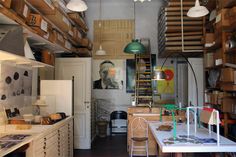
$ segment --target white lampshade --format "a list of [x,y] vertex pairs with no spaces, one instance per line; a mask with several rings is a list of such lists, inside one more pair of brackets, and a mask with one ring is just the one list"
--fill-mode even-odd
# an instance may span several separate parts
[[194,7],[190,8],[188,12],[187,11],[187,16],[192,17],[201,17],[207,15],[209,12],[207,8],[203,6],[200,6],[199,0],[196,0],[195,5]]
[[99,48],[100,49],[96,51],[96,55],[106,55],[106,51],[102,49],[102,45],[100,45]]
[[70,0],[68,4],[66,6],[69,10],[79,12],[86,11],[88,8],[85,2],[81,0]]

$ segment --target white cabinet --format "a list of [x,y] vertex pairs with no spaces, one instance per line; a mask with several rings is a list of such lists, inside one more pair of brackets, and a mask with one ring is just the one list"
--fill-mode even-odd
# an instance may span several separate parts
[[73,120],[71,117],[68,121],[68,119],[58,123],[61,123],[58,125],[53,126],[49,129],[41,133],[38,137],[33,140],[32,145],[34,151],[33,152],[33,156],[32,155],[28,155],[26,156],[32,157],[73,157]]

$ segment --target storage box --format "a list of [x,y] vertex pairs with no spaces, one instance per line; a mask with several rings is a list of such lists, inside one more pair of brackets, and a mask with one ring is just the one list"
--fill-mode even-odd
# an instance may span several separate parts
[[55,14],[55,8],[51,0],[39,0],[41,1],[37,0],[26,0],[39,11],[43,14]]
[[221,71],[221,76],[220,80],[223,82],[232,82],[233,84],[234,80],[234,69],[230,68],[222,68]]
[[236,99],[231,97],[225,97],[224,99],[223,97],[222,111],[225,112],[230,112],[228,113],[234,112],[234,108],[236,104]]
[[225,91],[236,91],[236,85],[231,83],[222,83],[221,85],[221,89]]
[[50,23],[48,23],[48,30],[46,34],[42,36],[44,37],[44,38],[51,42],[53,42],[53,29]]
[[12,0],[11,7],[17,14],[25,20],[26,20],[30,13],[30,9],[28,5],[23,1],[25,0]]
[[213,67],[214,65],[214,54],[212,53],[206,53],[204,59],[205,63],[205,67]]
[[206,33],[205,38],[205,47],[212,47],[210,46],[214,45],[215,41],[215,34],[213,33]]
[[68,13],[68,16],[79,26],[86,32],[88,31],[88,28],[83,18],[77,13]]
[[55,14],[50,15],[46,15],[46,19],[47,18],[51,21],[60,29],[65,32],[68,32],[69,31],[71,27],[71,23],[70,22],[60,11],[56,9],[55,12]]
[[216,31],[217,31],[223,28],[224,29],[228,29],[226,28],[230,27],[231,22],[230,21],[230,10],[228,9],[221,9],[219,13],[216,18]]
[[27,24],[37,31],[41,33],[42,34],[46,34],[48,31],[48,23],[44,20],[42,16],[38,14],[33,14],[31,13],[27,19]]
[[55,30],[53,30],[52,33],[52,42],[60,45],[64,47],[65,43],[65,40],[62,34]]
[[4,7],[9,8],[11,7],[11,0],[0,0],[0,5],[1,3]]
[[52,53],[48,50],[44,50],[41,52],[42,56],[41,62],[42,60],[42,62],[50,65],[54,65],[55,61],[55,57],[53,53]]

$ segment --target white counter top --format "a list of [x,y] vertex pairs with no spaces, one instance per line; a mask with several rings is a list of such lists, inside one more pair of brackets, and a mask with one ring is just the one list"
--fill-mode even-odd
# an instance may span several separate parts
[[[219,145],[218,147],[216,143],[197,143],[199,144],[191,143],[182,143],[174,142],[174,144],[166,144],[162,141],[166,141],[166,139],[173,137],[173,128],[172,131],[158,131],[157,128],[164,123],[158,122],[149,122],[149,127],[156,141],[160,148],[163,153],[170,153],[199,152],[236,152],[236,143],[222,136],[220,136],[220,147]],[[190,126],[190,135],[194,135],[194,136],[205,139],[209,138],[216,139],[216,135],[217,134],[213,133],[209,136],[208,131],[206,128],[198,128],[196,136],[194,133],[193,126]],[[179,135],[187,135],[187,131],[186,127],[188,127],[184,124],[177,124],[177,137],[179,137]]]
[[0,137],[5,136],[3,135],[16,134],[26,134],[31,136],[27,137],[19,143],[9,148],[0,149],[0,156],[2,156],[6,155],[15,150],[26,144],[28,144],[34,140],[35,139],[42,135],[45,131],[49,131],[50,133],[50,130],[54,129],[54,128],[64,124],[64,122],[68,121],[72,119],[72,117],[69,117],[65,119],[52,125],[32,125],[32,128],[27,130],[16,130],[16,125],[10,125],[0,126]]

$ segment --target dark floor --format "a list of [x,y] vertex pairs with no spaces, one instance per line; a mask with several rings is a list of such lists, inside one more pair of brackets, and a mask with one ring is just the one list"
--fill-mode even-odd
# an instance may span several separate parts
[[[74,153],[74,157],[129,157],[129,156],[127,152],[127,136],[125,135],[118,135],[114,136],[109,136],[105,138],[101,138],[97,137],[92,144],[92,149],[90,150],[75,150]],[[193,154],[187,153],[188,154],[183,154],[183,157],[210,157],[214,156],[213,154],[203,153],[197,153]],[[173,154],[169,154],[168,156],[166,153],[165,157],[170,157],[174,156]],[[222,153],[220,156],[224,156]]]
[[128,157],[126,140],[127,140],[127,136],[125,135],[118,135],[114,136],[109,136],[105,138],[101,138],[97,137],[92,144],[92,149],[90,150],[75,150],[74,153],[74,157]]

